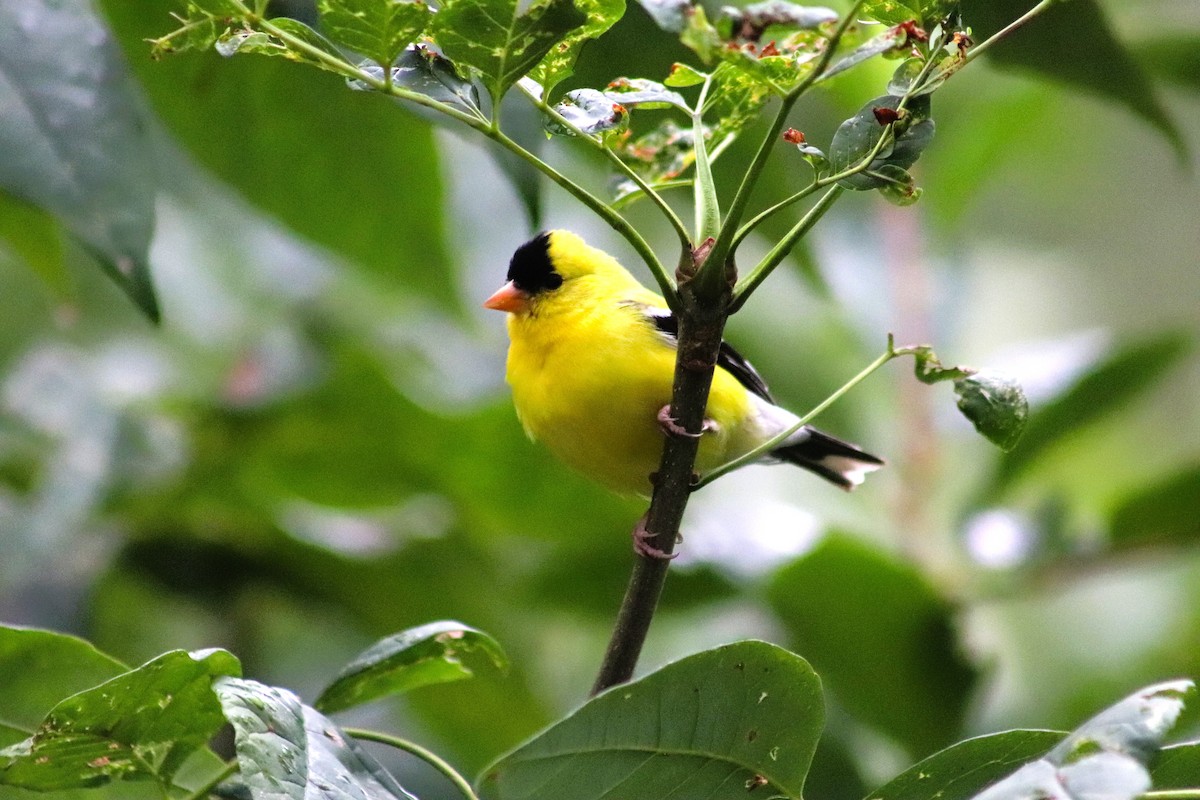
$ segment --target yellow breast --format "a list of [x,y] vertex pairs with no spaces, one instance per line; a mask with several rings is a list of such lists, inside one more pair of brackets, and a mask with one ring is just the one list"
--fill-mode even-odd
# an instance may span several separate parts
[[[591,278],[580,278],[570,282],[569,293],[555,301],[553,309],[538,309],[532,316],[514,315],[508,320],[511,342],[506,371],[518,416],[531,437],[544,443],[559,459],[617,492],[648,494],[651,488],[649,476],[658,468],[664,438],[656,420],[659,410],[670,401],[675,352],[639,310],[599,287],[587,285]],[[744,390],[726,371],[717,369],[707,415],[719,424],[717,430],[703,437],[697,466],[700,473],[717,466],[743,449],[741,429],[752,408]]]

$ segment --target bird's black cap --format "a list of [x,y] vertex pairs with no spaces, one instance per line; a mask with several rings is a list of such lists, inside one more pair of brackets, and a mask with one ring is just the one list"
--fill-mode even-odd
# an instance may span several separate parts
[[517,288],[531,294],[556,289],[562,285],[563,278],[554,268],[549,255],[550,237],[549,232],[543,232],[521,246],[515,251],[508,268],[507,279],[513,282]]

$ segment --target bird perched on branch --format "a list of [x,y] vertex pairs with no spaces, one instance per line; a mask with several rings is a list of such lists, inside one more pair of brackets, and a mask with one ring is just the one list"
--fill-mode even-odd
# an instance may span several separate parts
[[[508,312],[509,348],[506,375],[520,421],[531,438],[543,442],[561,461],[619,493],[649,494],[663,448],[663,435],[683,433],[669,416],[677,338],[677,321],[662,298],[644,287],[612,257],[592,247],[572,232],[558,230],[540,234],[517,249],[510,262],[506,283],[483,304],[488,308]],[[762,377],[734,349],[723,342],[712,384],[695,467],[700,476],[750,451],[796,424],[799,417],[776,405]],[[847,490],[861,483],[865,474],[882,466],[882,459],[806,425],[763,456],[762,460],[796,464]]]

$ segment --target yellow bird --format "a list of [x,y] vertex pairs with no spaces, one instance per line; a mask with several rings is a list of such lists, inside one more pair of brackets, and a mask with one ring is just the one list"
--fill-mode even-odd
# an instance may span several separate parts
[[[483,304],[488,308],[508,312],[507,326],[511,342],[506,371],[518,416],[530,438],[543,442],[561,461],[619,493],[650,494],[652,473],[658,468],[665,434],[673,423],[666,415],[671,398],[678,324],[662,298],[644,287],[611,256],[588,245],[574,233],[558,230],[541,234],[517,249],[511,260],[506,283]],[[794,425],[799,418],[775,404],[765,382],[745,359],[723,342],[712,384],[696,465],[701,475],[743,454]],[[762,460],[796,464],[847,490],[861,483],[865,474],[880,467],[884,461],[850,444],[805,425]]]

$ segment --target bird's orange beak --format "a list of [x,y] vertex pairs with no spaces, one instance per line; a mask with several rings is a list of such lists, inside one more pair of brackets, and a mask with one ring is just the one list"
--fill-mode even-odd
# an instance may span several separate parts
[[485,308],[513,313],[522,311],[528,308],[530,297],[528,293],[518,288],[513,281],[509,281],[486,300],[483,304]]

